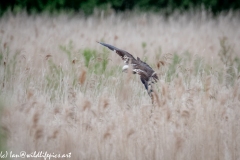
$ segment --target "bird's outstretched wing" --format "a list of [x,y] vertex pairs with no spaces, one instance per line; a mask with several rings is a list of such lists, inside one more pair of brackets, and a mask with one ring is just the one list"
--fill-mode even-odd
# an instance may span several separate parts
[[125,62],[126,58],[128,59],[127,62],[129,65],[129,61],[132,66],[133,72],[138,74],[140,75],[140,79],[142,83],[143,83],[145,87],[148,92],[148,93],[151,97],[152,88],[152,85],[153,83],[158,81],[158,77],[157,75],[151,67],[146,63],[142,61],[141,60],[138,56],[136,60],[131,54],[126,51],[119,49],[111,45],[105,43],[99,42],[97,42],[104,46],[109,48],[110,50],[115,51]]
[[130,61],[136,61],[136,60],[131,54],[126,51],[119,49],[111,45],[105,43],[99,42],[98,43],[104,46],[109,48],[111,50],[116,52],[122,59],[123,60],[125,60],[125,56],[126,57],[130,59],[132,60]]

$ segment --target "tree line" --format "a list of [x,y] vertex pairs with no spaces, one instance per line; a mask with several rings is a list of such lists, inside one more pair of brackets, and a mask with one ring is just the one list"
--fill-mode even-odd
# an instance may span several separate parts
[[25,9],[29,13],[40,13],[46,11],[51,12],[49,13],[62,11],[79,12],[83,12],[87,15],[92,14],[95,8],[104,9],[102,10],[109,8],[109,6],[117,12],[136,9],[143,11],[162,11],[170,13],[176,10],[185,11],[191,9],[197,9],[203,7],[207,10],[211,11],[212,13],[216,14],[223,11],[234,10],[240,10],[240,0],[126,0],[68,0],[10,0],[6,1],[2,1],[0,4],[0,15],[9,10],[13,12],[17,12]]

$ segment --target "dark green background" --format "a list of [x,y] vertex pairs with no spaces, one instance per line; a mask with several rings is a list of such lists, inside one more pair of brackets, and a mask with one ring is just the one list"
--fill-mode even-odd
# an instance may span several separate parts
[[87,15],[93,13],[94,8],[106,9],[109,6],[117,12],[122,11],[136,9],[143,11],[161,11],[165,12],[170,13],[175,10],[184,11],[190,9],[195,9],[203,7],[208,10],[212,11],[214,14],[218,13],[222,11],[235,10],[240,10],[240,0],[199,0],[201,1],[195,0],[127,0],[129,1],[121,0],[63,0],[1,0],[0,11],[1,15],[8,10],[16,12],[23,10],[27,10],[28,13],[39,13],[45,11],[51,12],[51,13],[55,12],[64,11],[77,12],[82,11]]

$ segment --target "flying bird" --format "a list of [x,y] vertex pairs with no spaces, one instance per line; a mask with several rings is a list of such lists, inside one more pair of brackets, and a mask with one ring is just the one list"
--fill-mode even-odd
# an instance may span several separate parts
[[144,62],[143,62],[138,56],[136,60],[131,54],[126,51],[119,49],[111,45],[105,43],[99,42],[98,43],[106,47],[115,52],[121,57],[124,62],[124,65],[122,69],[123,72],[128,72],[128,71],[131,67],[133,75],[134,74],[136,74],[140,75],[140,79],[152,100],[153,100],[153,96],[152,94],[153,90],[152,85],[153,84],[158,81],[158,77],[156,73],[148,64]]

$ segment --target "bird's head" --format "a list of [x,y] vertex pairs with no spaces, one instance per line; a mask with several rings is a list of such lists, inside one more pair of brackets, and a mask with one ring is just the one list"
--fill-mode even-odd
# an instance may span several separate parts
[[129,66],[128,65],[124,65],[122,69],[122,73],[123,72],[127,73],[128,71]]
[[131,68],[133,67],[131,65],[129,68],[129,65],[124,65],[122,69],[122,72],[128,73],[129,71],[133,74],[136,74],[137,72]]

